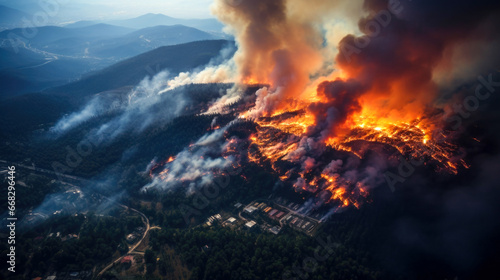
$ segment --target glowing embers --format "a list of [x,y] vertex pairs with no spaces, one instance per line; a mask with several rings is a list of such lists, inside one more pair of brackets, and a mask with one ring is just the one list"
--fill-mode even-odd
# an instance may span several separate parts
[[257,133],[250,137],[251,145],[250,143],[249,160],[260,165],[267,159],[271,164],[276,171],[275,163],[292,152],[297,149],[300,138],[294,135],[292,135],[271,126],[262,126],[257,129]]
[[256,121],[261,127],[272,127],[284,132],[291,134],[298,135],[302,135],[306,133],[309,127],[314,126],[314,116],[308,114],[303,110],[299,110],[299,111],[276,113],[271,117],[265,118],[261,118]]
[[454,174],[457,174],[459,167],[468,168],[468,165],[461,159],[457,157],[458,147],[450,142],[449,137],[445,132],[439,129],[431,129],[420,119],[416,119],[410,122],[393,122],[385,120],[378,120],[361,116],[356,118],[349,123],[351,129],[346,135],[341,138],[329,138],[326,143],[336,149],[355,153],[358,157],[362,157],[362,155],[353,150],[350,144],[356,141],[365,141],[384,144],[388,145],[396,149],[404,156],[411,156],[413,159],[422,160],[423,163],[434,162],[438,172],[443,171]]
[[[269,165],[283,182],[289,182],[298,191],[303,191],[316,194],[321,196],[324,202],[336,204],[340,207],[354,206],[359,207],[366,199],[368,195],[367,187],[353,179],[347,180],[339,170],[341,169],[342,161],[339,161],[339,167],[333,168],[335,161],[325,167],[326,163],[318,163],[314,158],[307,156],[307,150],[316,144],[326,148],[325,144],[319,143],[309,143],[312,139],[291,134],[269,125],[269,122],[276,121],[269,118],[265,126],[257,126],[257,132],[253,134],[249,137],[250,145],[248,156],[249,161],[253,162],[261,166]],[[295,113],[287,115],[292,118],[296,117]],[[265,121],[261,119],[259,125]],[[306,145],[312,145],[308,149]],[[315,147],[320,150],[323,148]]]
[[323,179],[324,189],[331,192],[332,194],[330,201],[334,201],[336,200],[340,201],[342,207],[346,207],[352,205],[359,208],[363,201],[365,201],[369,195],[367,186],[360,182],[354,182],[347,180],[337,173],[332,175],[327,174],[323,173],[320,177]]
[[391,157],[388,147],[392,147],[400,154],[420,161],[425,164],[432,163],[438,172],[443,171],[456,174],[459,168],[468,166],[457,155],[458,147],[451,143],[450,136],[438,129],[436,125],[428,120],[417,119],[409,122],[378,119],[359,116],[350,118],[345,124],[342,135],[323,141],[311,134],[308,129],[314,126],[314,118],[307,115],[304,110],[288,112],[278,112],[269,117],[262,117],[255,121],[258,125],[255,133],[249,137],[250,149],[248,156],[249,160],[262,166],[269,164],[282,181],[291,183],[296,190],[313,193],[324,201],[332,203],[338,203],[341,208],[349,206],[359,207],[362,203],[368,200],[369,188],[374,187],[378,179],[376,174],[383,174],[383,171],[373,167],[352,166],[343,168],[341,163],[331,162],[327,167],[323,154],[327,146],[332,147],[337,152],[341,151],[347,153],[339,154],[349,157],[355,156],[362,163],[367,150],[372,150],[372,143],[382,144],[387,147],[381,150],[387,158]]

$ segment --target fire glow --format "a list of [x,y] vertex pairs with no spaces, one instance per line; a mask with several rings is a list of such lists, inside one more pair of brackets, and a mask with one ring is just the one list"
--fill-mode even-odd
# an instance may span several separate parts
[[[206,113],[236,114],[236,121],[251,121],[256,126],[246,139],[232,138],[230,134],[224,136],[226,153],[222,159],[239,158],[261,166],[269,166],[279,179],[299,191],[312,193],[316,199],[313,205],[335,204],[335,209],[352,206],[357,207],[370,200],[370,190],[384,183],[384,172],[395,166],[391,160],[400,156],[415,159],[438,173],[456,174],[467,167],[463,152],[457,144],[457,133],[447,130],[446,116],[451,106],[440,102],[441,82],[438,77],[445,77],[453,65],[448,54],[456,49],[460,49],[468,37],[481,35],[474,33],[473,23],[460,25],[460,32],[447,32],[454,27],[444,22],[428,22],[404,13],[390,15],[390,20],[377,38],[370,35],[369,31],[362,28],[366,23],[375,22],[378,13],[390,6],[391,1],[377,0],[354,1],[290,0],[243,0],[232,6],[225,0],[215,0],[212,11],[234,36],[238,48],[232,60],[236,68],[235,87],[225,96],[214,102]],[[234,93],[259,86],[252,99],[242,95],[235,99]],[[223,100],[240,100],[244,104],[233,110]],[[347,47],[368,39],[369,43],[354,51]],[[244,143],[250,148],[246,152],[233,148]],[[484,22],[484,29],[495,28],[494,22]],[[477,63],[471,58],[464,58],[461,63]],[[218,133],[219,129],[212,126],[212,133]],[[397,6],[398,10],[406,10],[404,6]]]
[[[240,119],[251,119],[258,125],[256,133],[251,135],[248,140],[257,150],[248,154],[249,161],[260,164],[267,161],[283,182],[291,181],[296,189],[318,193],[325,190],[331,194],[327,201],[339,201],[343,207],[351,205],[358,207],[368,195],[368,190],[376,184],[372,169],[365,167],[365,172],[356,172],[356,166],[346,167],[339,159],[320,160],[324,150],[328,148],[350,154],[363,161],[369,145],[373,143],[389,146],[403,156],[415,158],[435,167],[436,171],[454,174],[467,166],[460,156],[451,134],[445,131],[443,121],[437,115],[442,114],[432,103],[436,90],[436,85],[431,79],[433,67],[422,67],[414,62],[420,60],[437,64],[438,59],[433,53],[417,50],[408,54],[393,53],[394,65],[386,65],[383,57],[371,58],[370,48],[356,57],[349,57],[346,62],[345,54],[338,53],[335,59],[336,70],[325,76],[314,74],[328,58],[322,55],[325,49],[316,44],[326,39],[316,27],[322,25],[322,15],[336,14],[335,9],[356,4],[340,1],[333,3],[317,1],[308,5],[298,0],[262,1],[243,1],[238,5],[228,5],[221,0],[214,5],[214,11],[220,20],[231,27],[239,46],[235,56],[240,73],[240,84],[269,84],[256,92],[255,107],[239,114]],[[374,10],[361,17],[365,22],[371,19],[378,13]],[[356,37],[347,34],[337,45],[348,42]],[[300,166],[287,169],[280,165],[284,161]],[[406,63],[406,68],[393,72],[398,63]],[[403,45],[406,34],[401,33],[401,39]]]

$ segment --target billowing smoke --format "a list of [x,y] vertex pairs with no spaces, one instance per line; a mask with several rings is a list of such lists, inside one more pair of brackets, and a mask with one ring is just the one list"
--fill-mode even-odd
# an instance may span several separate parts
[[183,185],[187,185],[186,192],[191,193],[198,189],[212,184],[216,176],[221,174],[222,170],[228,169],[236,159],[231,156],[222,157],[221,155],[225,150],[228,145],[223,137],[227,127],[225,127],[205,135],[196,142],[175,156],[171,162],[166,163],[161,172],[153,178],[152,182],[142,188],[143,191],[154,189],[166,191],[170,191]]
[[324,53],[326,40],[323,35],[325,31],[321,24],[329,21],[336,10],[342,7],[346,13],[352,10],[347,1],[339,1],[335,2],[327,1],[288,1],[284,0],[272,1],[261,0],[255,1],[239,1],[235,3],[224,0],[216,0],[212,8],[213,13],[223,22],[228,25],[227,30],[235,36],[238,48],[234,58],[239,72],[239,82],[244,83],[252,83],[271,84],[271,89],[264,89],[259,92],[259,102],[255,108],[253,115],[267,116],[278,110],[286,107],[283,101],[287,99],[294,99],[303,94],[310,81],[310,75],[321,72],[325,64]]
[[[271,85],[258,91],[256,105],[245,117],[257,118],[292,109],[293,99],[309,103],[316,93],[316,87],[322,82],[334,77],[350,77],[364,89],[363,94],[346,95],[353,101],[343,100],[352,104],[359,103],[365,113],[372,113],[381,118],[395,118],[410,120],[420,117],[422,111],[432,110],[444,86],[451,81],[465,82],[482,72],[498,65],[499,57],[494,51],[500,40],[498,34],[498,4],[492,0],[480,5],[447,1],[434,7],[434,3],[391,0],[367,0],[363,3],[355,1],[311,1],[290,0],[270,1],[238,1],[216,0],[212,8],[214,14],[227,25],[227,31],[235,36],[238,48],[234,57],[234,62],[239,72],[239,81],[243,83],[258,83]],[[360,18],[357,30],[353,29],[353,22]],[[331,57],[332,50],[337,51],[335,60]]]
[[314,113],[316,126],[311,128],[311,133],[319,132],[321,134],[320,138],[325,141],[330,135],[334,137],[342,133],[339,131],[351,115],[355,112],[360,112],[362,108],[358,100],[358,99],[365,91],[362,85],[353,79],[345,81],[338,79],[332,82],[324,82],[319,85],[317,90],[318,94],[321,98],[320,102],[313,103],[309,106],[308,110]]
[[[140,132],[154,124],[160,125],[169,122],[174,118],[178,116],[191,104],[191,100],[178,88],[191,84],[218,83],[230,83],[236,81],[235,66],[232,58],[235,51],[233,43],[229,43],[216,57],[212,58],[208,64],[201,68],[194,69],[190,72],[182,72],[173,78],[168,71],[163,71],[152,77],[146,77],[132,90],[127,94],[122,96],[113,92],[104,92],[96,95],[80,110],[62,118],[51,130],[54,135],[60,136],[77,127],[97,117],[112,116],[110,120],[92,132],[95,139],[106,139],[110,141],[126,132]],[[226,92],[220,100],[222,104],[230,104],[239,99],[238,86]]]
[[498,1],[484,1],[479,4],[466,1],[442,1],[438,4],[430,1],[417,2],[405,1],[366,0],[363,5],[368,14],[358,22],[362,36],[348,35],[339,42],[341,51],[336,58],[339,67],[350,77],[354,78],[370,90],[360,100],[363,107],[373,110],[384,107],[385,117],[402,118],[406,119],[416,117],[424,110],[433,105],[439,97],[442,90],[438,87],[451,81],[456,85],[474,80],[485,71],[489,71],[500,63],[500,56],[493,49],[499,48],[498,29],[500,22]]
[[126,132],[139,133],[154,124],[166,124],[176,117],[180,115],[191,102],[182,90],[178,90],[170,89],[168,77],[168,72],[162,72],[151,78],[147,77],[137,86],[126,95],[126,98],[118,98],[113,94],[104,93],[97,95],[80,111],[63,118],[50,130],[57,135],[61,135],[82,124],[100,116],[105,116],[112,117],[91,132],[91,137],[98,139],[106,139],[106,141],[111,141]]
[[98,116],[114,112],[122,108],[121,102],[107,95],[102,94],[96,96],[89,101],[81,111],[75,112],[63,117],[62,119],[57,122],[55,126],[51,129],[53,133],[54,132],[58,134],[63,134],[84,123]]
[[209,63],[202,68],[194,69],[189,72],[181,72],[176,77],[172,78],[167,82],[168,86],[167,91],[184,85],[191,84],[218,83],[233,83],[237,80],[234,61],[232,58],[235,51],[233,43],[229,45],[221,50],[218,56],[211,59]]

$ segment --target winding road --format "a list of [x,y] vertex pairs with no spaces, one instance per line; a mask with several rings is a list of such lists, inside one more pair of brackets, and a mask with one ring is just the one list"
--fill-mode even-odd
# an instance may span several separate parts
[[[144,240],[148,234],[151,229],[162,229],[158,226],[152,227],[150,226],[150,222],[146,215],[136,209],[127,206],[117,202],[113,200],[114,204],[115,203],[126,210],[129,210],[136,213],[141,216],[141,220],[142,220],[146,228],[142,236],[142,238],[129,248],[128,252],[114,260],[98,273],[97,278],[99,278],[109,269],[114,265],[122,260],[126,256],[130,254],[142,254],[142,252],[134,252],[137,248]],[[68,183],[61,180],[64,179],[69,179],[78,181],[86,183],[90,182],[90,181],[80,177],[58,173],[51,170],[40,168],[34,166],[30,166],[17,163],[9,162],[4,160],[0,160],[0,164],[7,165],[12,165],[34,171],[58,176],[58,177],[61,182]],[[107,197],[103,197],[108,200],[113,201]]]
[[[97,278],[98,279],[109,269],[114,265],[121,261],[125,256],[136,253],[141,254],[140,252],[134,252],[137,248],[143,241],[144,240],[151,229],[157,229],[158,227],[151,228],[150,225],[149,219],[147,218],[145,214],[135,209],[129,207],[125,205],[118,203],[117,203],[119,206],[127,210],[129,210],[135,212],[139,214],[146,227],[146,229],[140,240],[135,243],[132,247],[130,247],[128,252],[114,260],[98,273]],[[109,201],[109,198],[105,198],[108,199]]]

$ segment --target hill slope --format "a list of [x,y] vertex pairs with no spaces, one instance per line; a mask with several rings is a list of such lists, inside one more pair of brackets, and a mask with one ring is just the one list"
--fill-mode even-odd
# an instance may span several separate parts
[[101,41],[89,47],[88,51],[91,56],[104,57],[127,58],[162,46],[174,45],[197,41],[221,39],[219,37],[194,28],[181,25],[175,25],[171,26],[158,26],[141,29],[112,40]]
[[2,100],[0,108],[0,123],[3,128],[0,132],[1,138],[17,137],[41,128],[60,119],[65,113],[69,113],[81,106],[84,98],[96,93],[117,89],[118,94],[128,93],[130,86],[135,86],[145,77],[168,68],[173,74],[183,71],[187,71],[204,65],[219,54],[220,50],[233,42],[221,40],[214,41],[203,41],[173,46],[163,47],[121,62],[80,80],[60,87],[49,89],[43,93],[30,94],[12,97]]
[[162,47],[126,60],[118,63],[80,80],[63,86],[47,90],[47,93],[69,95],[75,97],[82,97],[93,94],[126,86],[132,86],[137,84],[146,76],[150,76],[156,72],[166,69],[173,75],[205,65],[213,58],[218,55],[221,49],[230,44],[230,41],[222,40],[213,40],[211,41],[200,41],[179,45]]

